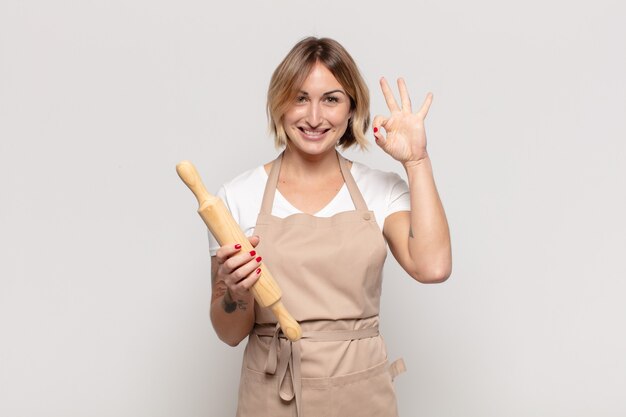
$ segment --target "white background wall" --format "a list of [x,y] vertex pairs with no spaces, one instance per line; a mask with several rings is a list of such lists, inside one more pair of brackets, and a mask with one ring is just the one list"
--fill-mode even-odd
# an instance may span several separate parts
[[[242,345],[234,350],[216,340],[208,316],[210,284],[206,231],[195,213],[195,200],[173,171],[179,159],[193,159],[211,191],[241,171],[267,161],[276,154],[266,133],[265,94],[271,72],[295,42],[307,35],[330,36],[342,42],[356,59],[373,93],[372,113],[386,112],[377,78],[406,76],[414,102],[419,103],[428,90],[436,95],[427,123],[429,147],[454,238],[454,272],[446,284],[419,285],[402,273],[391,257],[386,267],[381,326],[392,357],[403,356],[410,370],[396,381],[402,416],[456,417],[517,416],[626,416],[626,283],[625,173],[626,141],[626,33],[624,6],[617,0],[586,2],[531,0],[523,1],[276,1],[240,2],[116,0],[69,1],[1,0],[0,15],[0,416],[147,416],[234,416]],[[373,146],[369,153],[351,152],[348,156],[381,169],[403,173],[402,167]]]

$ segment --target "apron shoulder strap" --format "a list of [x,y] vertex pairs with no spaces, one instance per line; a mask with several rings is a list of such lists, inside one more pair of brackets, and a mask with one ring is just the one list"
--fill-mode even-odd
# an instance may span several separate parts
[[267,180],[262,203],[260,213],[265,214],[271,214],[275,193],[277,186],[280,167],[282,161],[282,157],[284,152],[281,153],[274,161]]
[[359,211],[368,211],[367,205],[359,189],[358,188],[349,168],[347,159],[342,156],[341,154],[337,153],[339,159],[341,171],[345,182],[355,207]]

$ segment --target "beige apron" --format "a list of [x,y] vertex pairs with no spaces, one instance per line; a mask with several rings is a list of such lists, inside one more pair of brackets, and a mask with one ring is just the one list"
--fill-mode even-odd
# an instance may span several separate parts
[[258,250],[283,292],[282,302],[302,327],[304,337],[294,344],[285,338],[270,311],[255,305],[256,323],[245,350],[239,392],[238,417],[335,417],[367,416],[397,417],[397,406],[392,381],[397,374],[404,371],[404,363],[400,360],[388,365],[385,345],[378,331],[378,318],[383,264],[387,253],[386,244],[374,215],[368,208],[351,174],[347,161],[337,153],[342,174],[356,210],[338,213],[331,217],[316,217],[302,212],[282,219],[271,214],[283,154],[274,161],[267,183],[255,231],[261,238]]

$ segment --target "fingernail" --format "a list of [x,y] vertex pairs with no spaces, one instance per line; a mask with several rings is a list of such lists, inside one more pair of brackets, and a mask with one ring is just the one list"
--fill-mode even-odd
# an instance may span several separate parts
[[261,262],[262,258],[262,256],[261,258],[260,256],[256,258],[256,262]]
[[256,274],[260,274],[261,272],[261,268],[259,268],[256,270]]
[[376,127],[374,127],[373,130],[374,133],[377,133],[378,132],[378,128]]
[[235,247],[235,249],[241,249],[242,245],[241,247],[241,244],[236,244]]
[[250,252],[250,256],[255,256],[256,254],[257,253],[253,250],[251,251]]

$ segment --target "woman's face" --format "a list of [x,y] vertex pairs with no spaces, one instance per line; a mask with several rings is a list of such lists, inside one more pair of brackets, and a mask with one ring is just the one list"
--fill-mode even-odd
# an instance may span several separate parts
[[318,155],[334,149],[338,141],[342,137],[348,126],[348,122],[352,113],[350,109],[350,99],[342,86],[328,69],[322,64],[318,62],[314,66],[302,85],[294,102],[283,117],[283,125],[289,139],[290,145],[294,145],[298,150],[311,155]]

